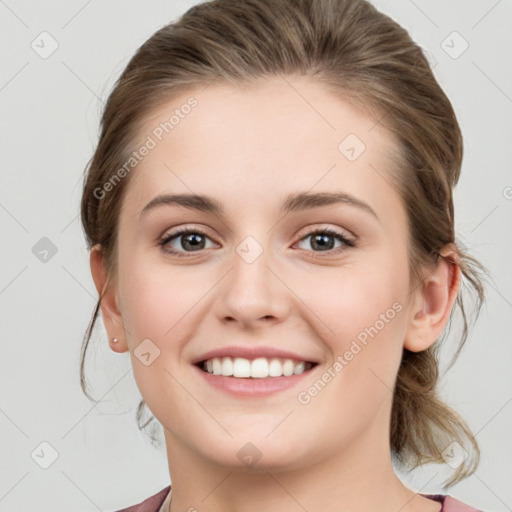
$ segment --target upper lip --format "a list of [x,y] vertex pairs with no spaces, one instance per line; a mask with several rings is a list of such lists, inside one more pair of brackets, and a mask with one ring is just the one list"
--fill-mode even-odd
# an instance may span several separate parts
[[314,359],[289,351],[267,346],[230,346],[226,347],[220,347],[204,353],[196,357],[192,360],[192,364],[197,364],[215,357],[219,358],[224,357],[254,359],[261,357],[268,358],[273,358],[290,359],[314,363],[318,363]]

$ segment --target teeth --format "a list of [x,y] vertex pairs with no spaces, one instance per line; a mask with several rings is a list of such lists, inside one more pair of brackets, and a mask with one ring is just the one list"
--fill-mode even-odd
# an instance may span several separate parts
[[269,373],[269,366],[268,362],[266,358],[258,358],[254,360],[250,363],[251,372],[250,376],[254,378],[264,378],[268,377]]
[[247,378],[251,376],[251,363],[249,360],[241,358],[235,358],[233,361],[233,370],[232,375],[235,377]]
[[285,376],[289,376],[293,375],[294,371],[294,365],[292,360],[286,359],[284,362],[282,368],[284,377]]
[[221,360],[218,358],[214,358],[212,362],[213,369],[212,367],[213,373],[215,375],[221,375]]
[[300,374],[304,372],[305,370],[305,362],[300,362],[294,366],[294,374]]
[[231,376],[237,378],[261,378],[287,376],[298,375],[311,368],[313,364],[303,361],[295,361],[291,359],[283,359],[273,358],[269,359],[262,357],[252,360],[241,358],[222,357],[222,358],[215,357],[206,361],[203,365],[203,369],[207,372],[214,375]]
[[221,374],[224,376],[228,376],[233,375],[233,362],[230,357],[225,357],[222,359],[221,370]]
[[272,358],[269,363],[268,369],[269,371],[269,376],[272,377],[278,377],[282,375],[282,365],[280,360],[275,358]]

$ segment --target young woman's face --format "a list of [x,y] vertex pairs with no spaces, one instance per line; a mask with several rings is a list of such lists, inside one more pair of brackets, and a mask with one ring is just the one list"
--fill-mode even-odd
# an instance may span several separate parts
[[[132,173],[122,208],[118,236],[117,301],[138,386],[146,403],[164,428],[169,451],[232,467],[298,468],[352,449],[369,453],[387,446],[392,391],[408,329],[411,303],[406,212],[397,191],[390,185],[391,164],[385,152],[394,142],[375,120],[362,115],[315,84],[302,79],[272,79],[252,88],[214,85],[182,95],[151,114],[140,134],[138,164]],[[200,363],[217,355],[220,360],[204,365],[216,373],[233,369],[241,377],[209,374]],[[188,198],[186,207],[174,195]]]

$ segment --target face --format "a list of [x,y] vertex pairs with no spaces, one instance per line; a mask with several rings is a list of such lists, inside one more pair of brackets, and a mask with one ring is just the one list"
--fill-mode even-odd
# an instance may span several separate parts
[[[406,213],[399,194],[390,184],[391,163],[386,153],[395,142],[377,123],[314,83],[301,79],[274,79],[249,88],[215,85],[191,91],[152,112],[140,133],[140,143],[151,147],[132,172],[120,215],[115,293],[137,384],[147,405],[164,427],[166,442],[175,453],[186,453],[211,463],[240,468],[257,460],[260,468],[297,468],[334,457],[356,446],[372,448],[387,443],[392,392],[407,329],[410,292]],[[167,133],[160,124],[168,121],[177,108],[179,119]],[[208,197],[182,204],[170,195]],[[228,373],[233,369],[241,377],[209,374],[207,370]],[[191,96],[197,101],[192,108],[183,108]],[[286,375],[264,377],[269,371]]]

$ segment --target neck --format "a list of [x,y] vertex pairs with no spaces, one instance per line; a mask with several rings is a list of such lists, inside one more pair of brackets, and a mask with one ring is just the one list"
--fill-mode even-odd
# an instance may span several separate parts
[[170,512],[181,510],[208,512],[243,512],[296,510],[350,512],[366,512],[373,509],[382,512],[399,512],[437,511],[441,508],[429,499],[423,498],[404,486],[393,470],[387,438],[381,439],[381,443],[368,442],[367,437],[352,441],[340,451],[333,452],[308,465],[301,464],[299,468],[261,467],[250,470],[217,464],[182,445],[166,429],[165,433],[172,487],[172,499]]

